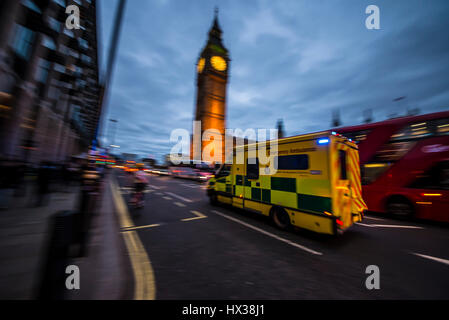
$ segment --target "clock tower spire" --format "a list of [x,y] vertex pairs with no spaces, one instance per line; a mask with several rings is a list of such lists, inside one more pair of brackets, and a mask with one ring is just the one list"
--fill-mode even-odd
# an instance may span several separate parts
[[[194,160],[206,160],[211,157],[217,162],[224,163],[225,154],[224,153],[226,118],[226,98],[229,70],[230,59],[229,54],[222,41],[222,31],[219,24],[218,17],[218,8],[215,8],[215,14],[213,22],[208,34],[208,39],[197,60],[196,93],[196,107],[194,121],[201,121],[201,136],[197,137],[199,132],[194,132],[191,150],[191,158]],[[206,130],[218,132],[221,137],[221,142],[217,141],[213,138],[208,141],[202,141],[203,134]]]

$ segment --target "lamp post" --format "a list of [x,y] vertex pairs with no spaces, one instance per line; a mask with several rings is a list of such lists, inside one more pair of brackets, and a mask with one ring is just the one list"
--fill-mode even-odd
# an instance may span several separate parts
[[118,121],[118,120],[113,119],[109,119],[109,120],[111,123],[112,128],[111,129],[111,137],[112,135],[110,142],[109,147],[111,147],[115,146],[115,138],[116,128]]

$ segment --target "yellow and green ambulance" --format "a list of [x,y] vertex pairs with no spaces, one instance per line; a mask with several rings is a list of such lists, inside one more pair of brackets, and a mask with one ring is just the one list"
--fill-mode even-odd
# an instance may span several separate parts
[[209,182],[207,192],[212,204],[222,203],[257,212],[270,217],[276,226],[283,229],[293,226],[310,230],[320,233],[333,235],[343,232],[354,223],[362,220],[367,207],[362,198],[358,149],[355,143],[343,136],[332,132],[321,132],[250,144],[234,148],[232,164],[224,164]]

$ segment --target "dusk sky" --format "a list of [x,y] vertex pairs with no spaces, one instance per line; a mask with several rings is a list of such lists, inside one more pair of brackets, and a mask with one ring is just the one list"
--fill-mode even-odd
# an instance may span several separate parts
[[[344,126],[362,123],[364,109],[372,108],[375,121],[383,120],[393,113],[401,115],[406,113],[407,108],[419,108],[421,114],[449,110],[449,0],[384,1],[376,0],[329,0],[325,1],[305,0],[230,0],[222,1],[200,0],[128,0],[121,33],[120,42],[105,120],[112,118],[118,120],[115,143],[121,146],[120,152],[136,153],[145,157],[152,154],[159,161],[173,146],[169,141],[171,131],[179,127],[191,131],[195,103],[195,75],[198,56],[206,41],[213,19],[215,6],[219,6],[219,22],[223,32],[223,41],[231,55],[230,76],[227,97],[227,128],[274,128],[278,119],[283,119],[287,136],[331,128],[332,112],[338,109]],[[100,0],[103,52],[109,43],[117,0]],[[373,4],[380,8],[380,30],[369,30],[365,27],[366,7]],[[395,103],[393,99],[406,95],[404,100]]]

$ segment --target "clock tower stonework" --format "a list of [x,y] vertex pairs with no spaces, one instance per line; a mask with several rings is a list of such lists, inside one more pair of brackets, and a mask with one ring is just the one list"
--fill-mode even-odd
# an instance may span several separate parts
[[[194,128],[193,137],[191,145],[191,160],[200,160],[203,152],[214,158],[218,162],[224,163],[225,153],[226,104],[226,98],[230,60],[228,51],[224,46],[222,42],[222,31],[218,22],[218,13],[216,9],[213,24],[209,32],[208,40],[197,61],[196,98],[196,108],[194,116],[195,121],[201,121],[201,130]],[[217,139],[212,138],[202,142],[203,133],[207,130],[213,130],[222,137],[220,143]],[[208,159],[203,156],[203,161]],[[201,136],[197,135],[201,132]]]

